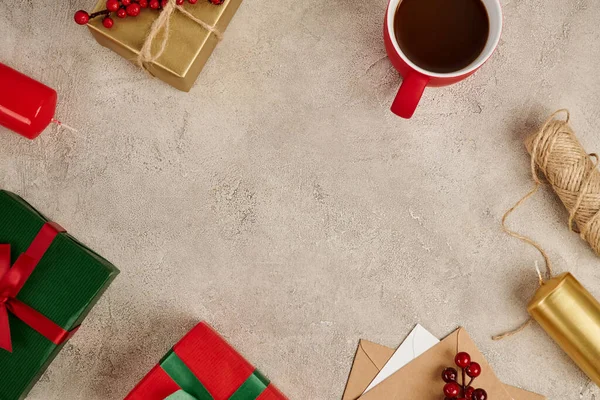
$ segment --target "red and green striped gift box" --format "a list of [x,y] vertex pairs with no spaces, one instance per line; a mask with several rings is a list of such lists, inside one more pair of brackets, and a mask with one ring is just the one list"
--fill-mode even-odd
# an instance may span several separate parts
[[178,342],[129,394],[124,400],[287,400],[287,398],[218,334],[207,324],[203,322],[197,325]]

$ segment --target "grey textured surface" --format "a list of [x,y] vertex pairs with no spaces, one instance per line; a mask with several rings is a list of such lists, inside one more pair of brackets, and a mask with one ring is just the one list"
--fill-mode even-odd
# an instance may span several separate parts
[[[536,251],[500,232],[501,214],[531,187],[527,157],[520,140],[554,109],[569,107],[574,127],[588,151],[600,150],[599,125],[600,3],[593,0],[504,0],[505,27],[499,50],[477,75],[452,87],[428,90],[415,117],[408,122],[392,116],[387,109],[401,80],[385,57],[380,30],[386,1],[249,0],[244,3],[190,94],[181,93],[154,79],[92,40],[86,29],[71,23],[74,10],[93,7],[91,0],[53,2],[0,0],[0,60],[50,85],[59,91],[58,117],[79,129],[79,134],[50,128],[33,143],[0,128],[0,186],[20,194],[121,268],[120,276],[34,389],[30,400],[121,399],[196,320],[206,319],[293,399],[339,399],[359,337],[395,346],[417,321],[440,337],[464,324],[503,380],[562,400],[596,399],[600,393],[537,326],[514,338],[495,344],[489,337],[524,320],[526,301],[536,288]],[[559,271],[570,270],[600,298],[600,261],[576,235],[567,231],[565,210],[547,189],[517,212],[510,225],[538,239],[548,250]]]

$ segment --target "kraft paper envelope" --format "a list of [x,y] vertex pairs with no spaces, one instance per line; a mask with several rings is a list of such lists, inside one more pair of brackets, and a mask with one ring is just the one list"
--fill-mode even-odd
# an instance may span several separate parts
[[419,398],[425,400],[438,400],[443,397],[442,392],[443,382],[441,378],[441,372],[445,367],[452,366],[457,345],[459,339],[460,351],[466,351],[470,353],[473,359],[481,364],[484,371],[480,377],[476,379],[474,386],[486,389],[490,398],[496,400],[546,400],[544,396],[506,385],[500,384],[487,363],[465,331],[461,329],[460,334],[456,331],[429,350],[379,384],[363,395],[363,393],[373,379],[394,353],[394,349],[364,340],[360,340],[342,400],[406,400],[414,398],[415,393],[419,393]]
[[396,350],[384,366],[380,370],[377,375],[371,382],[365,391],[368,391],[400,369],[431,348],[440,343],[440,340],[433,335],[419,324],[417,324]]

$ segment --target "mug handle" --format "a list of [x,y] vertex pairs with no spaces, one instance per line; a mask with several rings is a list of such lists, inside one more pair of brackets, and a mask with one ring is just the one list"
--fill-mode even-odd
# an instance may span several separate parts
[[405,77],[393,102],[391,107],[391,111],[400,117],[408,119],[412,117],[421,98],[424,90],[430,80],[429,77],[418,72],[413,71]]

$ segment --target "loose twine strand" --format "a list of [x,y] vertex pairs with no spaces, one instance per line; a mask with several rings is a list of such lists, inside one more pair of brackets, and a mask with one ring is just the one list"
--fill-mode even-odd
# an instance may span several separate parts
[[[222,33],[217,30],[215,26],[210,25],[196,17],[187,11],[182,6],[176,5],[175,0],[169,0],[160,13],[158,18],[153,23],[136,60],[136,64],[148,72],[147,65],[156,61],[165,51],[170,35],[170,23],[172,14],[177,10],[185,16],[216,36],[217,40],[222,40]],[[159,33],[164,30],[164,33],[161,39],[158,52],[152,55],[152,50],[153,44]]]
[[[539,132],[526,141],[526,146],[531,156],[531,173],[535,184],[534,188],[505,213],[502,219],[502,228],[508,234],[529,244],[537,249],[544,259],[546,268],[546,275],[550,279],[554,276],[552,264],[547,253],[537,242],[508,228],[505,222],[511,213],[537,192],[542,183],[538,174],[538,170],[545,176],[546,180],[557,194],[569,212],[568,225],[571,231],[577,229],[583,239],[587,241],[595,252],[600,255],[600,172],[596,169],[598,162],[598,157],[595,153],[587,154],[577,139],[572,129],[569,125],[570,117],[568,110],[562,109],[552,114]],[[519,333],[528,327],[533,321],[530,317],[526,322],[514,330],[492,337],[493,340],[501,340]],[[536,263],[540,287],[544,283],[544,278]],[[561,113],[566,113],[566,120],[559,120],[554,118]]]

